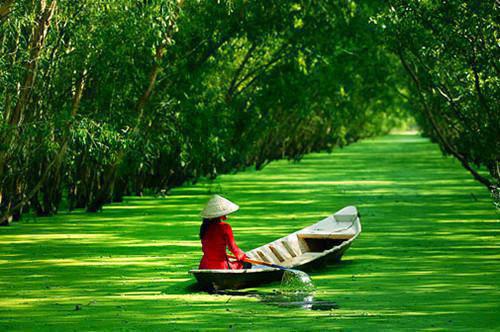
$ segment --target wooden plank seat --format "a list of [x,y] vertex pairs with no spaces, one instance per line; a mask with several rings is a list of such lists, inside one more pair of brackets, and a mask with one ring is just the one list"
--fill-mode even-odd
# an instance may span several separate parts
[[269,247],[270,251],[271,251],[278,261],[279,262],[283,262],[285,259],[283,253],[279,248],[280,247],[274,246],[270,244]]
[[283,266],[288,267],[299,266],[303,264],[307,263],[317,258],[317,257],[322,255],[322,253],[318,252],[306,252],[299,256],[285,261],[282,264]]

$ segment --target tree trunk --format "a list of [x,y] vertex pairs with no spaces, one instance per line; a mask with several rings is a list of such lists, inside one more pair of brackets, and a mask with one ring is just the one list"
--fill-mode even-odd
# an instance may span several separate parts
[[404,57],[401,51],[398,53],[401,63],[415,84],[421,101],[422,107],[433,128],[437,138],[445,149],[457,159],[459,160],[464,168],[468,170],[475,179],[486,187],[487,187],[490,192],[494,192],[495,186],[489,180],[478,173],[469,163],[465,156],[464,156],[450,143],[435,119],[432,111],[427,103],[423,94],[420,82],[418,78]]
[[[4,173],[9,149],[15,141],[18,134],[18,128],[22,123],[25,116],[24,112],[29,102],[32,91],[37,77],[38,65],[40,58],[54,13],[57,5],[57,0],[53,0],[47,7],[47,0],[41,0],[39,14],[37,19],[34,23],[29,43],[29,57],[25,65],[25,76],[23,80],[15,107],[6,114],[5,122],[10,128],[8,129],[13,131],[7,135],[0,137],[0,143],[8,148],[0,152],[0,182],[4,177]],[[18,202],[15,197],[9,198],[10,202],[4,206],[0,216],[0,223],[9,222],[17,211],[22,208],[40,188],[41,182],[27,195],[21,193],[23,197]],[[10,11],[10,2],[6,2],[0,7],[7,16]],[[14,192],[2,192],[3,195],[12,195],[17,196]]]

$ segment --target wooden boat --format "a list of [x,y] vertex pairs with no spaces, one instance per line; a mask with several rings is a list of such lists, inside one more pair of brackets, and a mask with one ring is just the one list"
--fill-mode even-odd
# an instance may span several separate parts
[[[307,271],[313,268],[340,261],[341,257],[361,232],[361,226],[358,211],[354,206],[348,206],[314,224],[267,244],[246,252],[247,256],[251,259],[262,261],[294,269]],[[265,283],[281,280],[284,270],[262,266],[254,266],[250,269],[231,270],[211,269],[194,269],[189,271],[196,279],[200,287],[206,290],[233,289],[252,287]]]

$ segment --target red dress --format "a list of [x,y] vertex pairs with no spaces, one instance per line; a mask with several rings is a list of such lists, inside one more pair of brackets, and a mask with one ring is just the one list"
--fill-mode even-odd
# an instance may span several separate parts
[[226,246],[232,254],[240,260],[245,257],[245,253],[239,249],[234,240],[232,229],[228,223],[222,222],[217,223],[210,223],[202,240],[202,249],[204,254],[199,265],[199,269],[242,269],[243,265],[241,261],[230,262],[226,253]]

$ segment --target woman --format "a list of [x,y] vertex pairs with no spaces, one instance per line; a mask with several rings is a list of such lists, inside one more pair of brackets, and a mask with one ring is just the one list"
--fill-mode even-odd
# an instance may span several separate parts
[[[201,215],[203,219],[199,234],[202,244],[202,249],[204,254],[199,265],[199,269],[240,269],[244,268],[242,261],[246,256],[244,252],[238,248],[234,240],[231,226],[225,222],[228,214],[235,212],[239,209],[239,206],[218,195],[214,195],[209,201],[203,210]],[[228,248],[239,261],[230,261],[226,253],[226,248]]]

